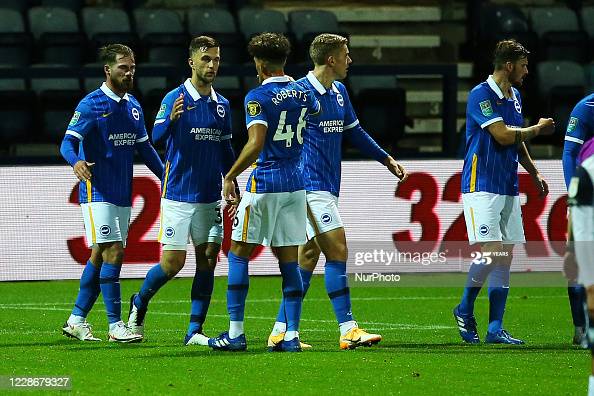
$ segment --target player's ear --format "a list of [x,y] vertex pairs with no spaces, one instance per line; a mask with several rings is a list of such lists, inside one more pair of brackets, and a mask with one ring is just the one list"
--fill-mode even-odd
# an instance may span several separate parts
[[109,65],[105,64],[107,65],[104,65],[104,72],[109,76],[111,73]]
[[194,63],[192,59],[193,58],[188,58],[188,63],[191,69],[194,69]]

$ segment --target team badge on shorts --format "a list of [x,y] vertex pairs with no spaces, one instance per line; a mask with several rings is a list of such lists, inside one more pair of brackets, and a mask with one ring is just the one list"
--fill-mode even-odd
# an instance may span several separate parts
[[217,113],[222,119],[225,115],[225,110],[223,106],[219,104],[216,108]]
[[332,216],[328,213],[323,213],[320,217],[322,223],[325,224],[329,224],[332,220]]
[[252,117],[258,116],[261,112],[261,106],[259,102],[255,101],[249,101],[247,104],[247,113]]
[[175,232],[174,228],[170,227],[167,227],[165,230],[165,236],[168,238],[172,238],[175,234]]
[[99,230],[101,235],[103,236],[107,236],[110,235],[111,231],[111,229],[109,225],[102,225]]
[[489,226],[485,224],[483,224],[479,226],[479,232],[481,236],[485,236],[489,234],[489,230],[490,230]]

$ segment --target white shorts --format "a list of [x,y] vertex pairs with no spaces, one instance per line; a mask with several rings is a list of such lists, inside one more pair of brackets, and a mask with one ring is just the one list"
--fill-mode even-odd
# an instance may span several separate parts
[[212,242],[221,244],[223,236],[223,228],[220,201],[209,203],[194,203],[182,202],[161,198],[161,210],[160,227],[158,235],[159,242],[163,244],[165,250],[185,250],[190,238],[195,246],[208,242]]
[[293,192],[269,193],[255,193],[245,192],[238,207],[237,214],[234,220],[231,240],[276,247],[301,245],[306,242],[306,201],[304,189]]
[[500,241],[505,244],[525,243],[525,239],[522,221],[522,214],[519,196],[513,196],[496,194],[487,192],[462,193],[462,197],[464,208],[464,213],[469,241],[471,244],[481,242]]
[[124,247],[126,246],[126,241],[128,234],[131,211],[131,207],[124,207],[118,206],[105,202],[93,202],[89,203],[82,203],[81,206],[86,234],[87,247],[91,247],[96,244],[119,241],[121,241]]
[[578,283],[587,287],[594,285],[594,221],[592,221],[594,214],[593,206],[573,206],[571,209],[571,217],[572,231],[574,239],[575,252],[578,269]]
[[325,191],[306,191],[307,211],[307,226],[306,230],[308,239],[312,239],[318,235],[335,229],[344,227],[338,209],[338,198],[329,192]]

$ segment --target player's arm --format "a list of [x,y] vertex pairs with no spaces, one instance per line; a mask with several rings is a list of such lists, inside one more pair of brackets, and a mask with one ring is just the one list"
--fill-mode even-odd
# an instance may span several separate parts
[[225,176],[224,180],[223,197],[229,202],[234,202],[239,198],[236,194],[234,180],[246,169],[257,160],[258,157],[263,148],[265,141],[267,129],[267,125],[260,123],[254,123],[248,127],[248,140],[235,162]]
[[499,144],[506,146],[515,144],[519,145],[539,135],[551,135],[554,131],[555,125],[552,118],[540,118],[538,124],[523,128],[511,128],[505,125],[503,121],[498,121],[486,126],[489,132]]
[[177,90],[174,90],[166,95],[162,102],[156,117],[152,132],[153,142],[157,143],[169,137],[172,132],[172,125],[180,118],[183,111],[184,98],[182,93]]
[[80,158],[78,154],[80,143],[93,126],[93,121],[95,118],[90,108],[82,101],[77,107],[68,125],[65,135],[61,144],[60,151],[63,157],[73,168],[73,172],[80,181],[90,180],[92,176],[92,167],[94,163],[88,162]]
[[[221,174],[223,178],[230,170],[235,162],[236,158],[235,152],[231,143],[232,133],[232,125],[231,112],[228,107],[226,110],[225,124],[225,128],[221,143]],[[236,179],[234,179],[235,191],[238,198],[240,195],[240,191],[238,183]]]
[[569,184],[575,172],[576,167],[578,163],[578,155],[584,143],[593,135],[594,129],[588,122],[591,118],[591,112],[590,107],[585,104],[580,102],[574,108],[569,119],[565,135],[564,144],[564,148],[562,158],[563,169],[566,186],[569,189]]
[[163,163],[149,140],[145,125],[145,120],[143,112],[140,110],[140,118],[137,129],[137,139],[135,143],[135,148],[142,158],[147,167],[161,180],[164,170]]
[[518,153],[518,161],[522,166],[530,175],[539,191],[539,195],[543,197],[549,194],[549,190],[547,182],[543,179],[529,153],[525,144],[523,142],[519,144]]

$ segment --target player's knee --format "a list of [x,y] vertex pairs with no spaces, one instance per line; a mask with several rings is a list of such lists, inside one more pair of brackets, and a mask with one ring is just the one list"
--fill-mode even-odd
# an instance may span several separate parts
[[103,261],[108,263],[115,264],[121,264],[123,261],[124,253],[124,249],[121,244],[117,243],[105,248],[102,253]]
[[161,261],[161,266],[163,270],[167,275],[170,278],[174,277],[183,267],[185,263],[185,255],[186,254],[182,255],[171,254],[166,256],[164,255]]
[[320,257],[321,251],[314,242],[313,246],[308,246],[299,249],[299,265],[303,268],[309,271],[313,271],[315,268]]
[[216,244],[209,244],[204,253],[204,258],[199,266],[199,270],[206,270],[210,271],[215,269],[217,262],[218,255],[220,250],[220,245]]

